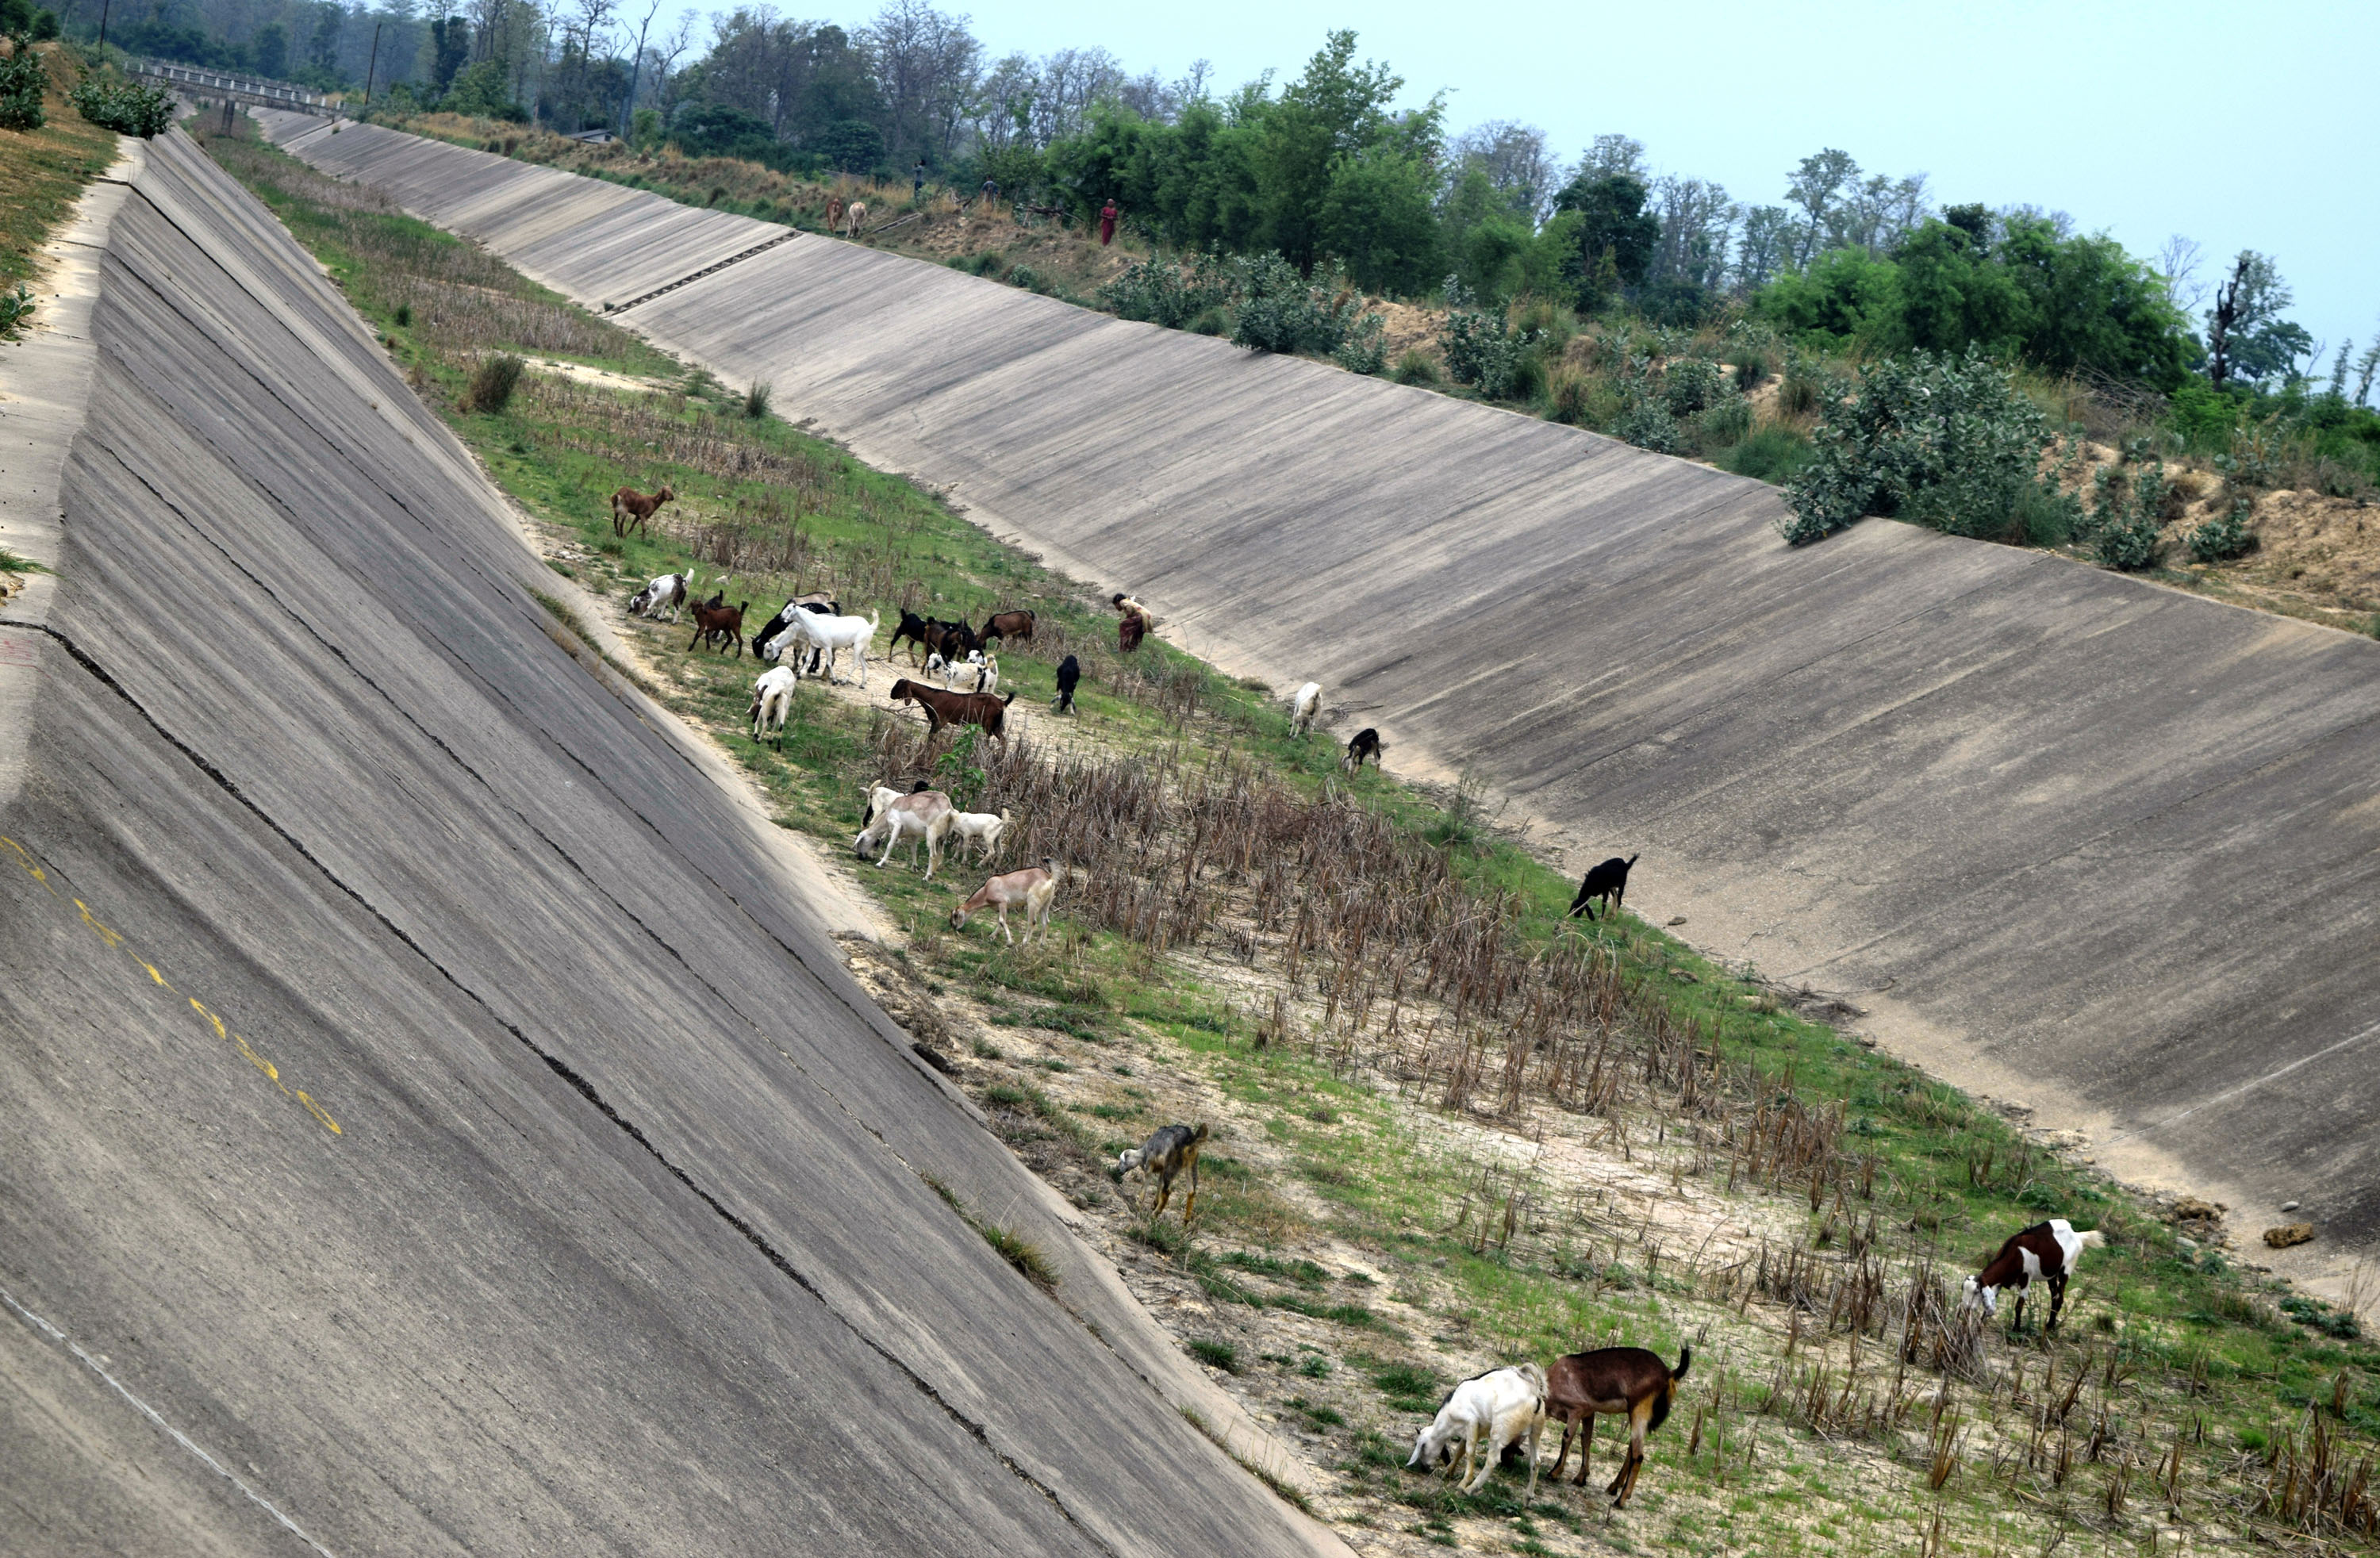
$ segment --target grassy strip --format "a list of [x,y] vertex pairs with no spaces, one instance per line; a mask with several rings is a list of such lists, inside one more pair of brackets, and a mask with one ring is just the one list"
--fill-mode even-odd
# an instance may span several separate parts
[[[896,870],[865,878],[910,935],[913,968],[984,1003],[995,1024],[1065,1032],[1114,1073],[1143,1064],[1192,1070],[1257,1120],[1322,1207],[1329,1232],[1378,1255],[1396,1289],[1422,1297],[1464,1349],[1544,1356],[1615,1333],[1672,1354],[1682,1339],[1719,1337],[1736,1362],[1697,1381],[1689,1449],[1669,1443],[1664,1488],[1639,1496],[1682,1545],[1706,1545],[1748,1492],[1760,1493],[1759,1528],[1779,1545],[1895,1541],[1911,1503],[1931,1498],[1956,1544],[2039,1539],[2044,1510],[2082,1547],[2114,1544],[2158,1456],[2173,1446],[2172,1501],[2196,1522],[2279,1528],[2289,1510],[2258,1507],[2258,1490],[2301,1464],[2315,1424],[2366,1449],[2380,1422],[2369,1375],[2380,1360],[2340,1315],[2301,1300],[2277,1309],[2271,1288],[2177,1234],[2102,1178],[2044,1151],[1956,1091],[1782,1007],[1771,992],[1625,915],[1590,932],[1640,1017],[1683,1032],[1738,1105],[1832,1101],[1839,1143],[1803,1182],[1772,1173],[1757,1193],[1723,1161],[1694,1167],[1665,1141],[1706,1139],[1683,1109],[1612,1117],[1617,1140],[1789,1224],[1793,1257],[1834,1265],[1842,1240],[1889,1241],[1907,1261],[1967,1267],[2010,1230],[2054,1214],[2101,1223],[2116,1243],[2085,1268],[2067,1335],[2014,1349],[2015,1380],[1927,1397],[1952,1428],[1933,1468],[1859,1471],[1930,1427],[1871,1349],[1864,1394],[1802,1306],[1767,1328],[1744,1318],[1789,1279],[1711,1270],[1586,1215],[1548,1218],[1514,1235],[1520,1187],[1418,1136],[1415,1110],[1311,1044],[1260,1041],[1267,1022],[1140,940],[1077,922],[1030,952],[943,931],[950,888]],[[1437,801],[1377,774],[1341,780],[1327,744],[1293,741],[1270,697],[1156,645],[1129,665],[1110,656],[1096,603],[917,491],[772,420],[746,418],[734,395],[662,365],[616,329],[579,317],[580,357],[666,382],[650,392],[584,389],[534,376],[503,414],[459,411],[454,402],[479,354],[513,347],[564,308],[518,281],[488,284],[526,305],[457,333],[404,300],[439,298],[435,237],[251,142],[215,143],[216,153],[285,213],[499,480],[539,516],[577,530],[583,553],[564,566],[600,590],[622,590],[665,567],[729,566],[760,601],[832,578],[851,605],[909,603],[953,615],[1029,603],[1094,672],[1077,700],[1108,749],[1246,762],[1298,797],[1348,795],[1389,822],[1402,847],[1438,851],[1463,894],[1500,906],[1519,945],[1550,953],[1576,945],[1566,880],[1488,826],[1472,794]],[[806,686],[782,749],[741,735],[749,663],[685,653],[652,629],[666,699],[715,733],[769,789],[784,824],[834,841],[856,826],[858,786],[901,734],[890,722]],[[1369,1303],[1332,1302],[1296,1260],[1204,1248],[1150,1229],[1216,1298],[1318,1319],[1379,1345],[1383,1328]],[[2098,1419],[2086,1483],[2010,1451],[2045,1366],[2060,1383],[2091,1382]],[[1230,1157],[1210,1155],[1200,1223],[1267,1252],[1317,1226]],[[1044,1148],[1080,1163],[1118,1148],[1040,1089],[1002,1081],[980,1094],[1028,1157]],[[1415,1491],[1357,1451],[1346,1475],[1419,1508],[1434,1529],[1458,1515],[1532,1521],[1497,1483],[1477,1501]],[[600,495],[623,480],[680,493],[674,534],[613,539]],[[1437,1372],[1409,1359],[1385,1358],[1368,1375],[1396,1411],[1427,1410]],[[966,740],[928,760],[955,792],[981,785],[983,761]],[[1049,654],[1011,657],[1008,680],[1031,699],[1050,692]],[[1875,1416],[1888,1379],[1900,1417]],[[1125,1101],[1091,1118],[1136,1118]]]
[[89,123],[72,107],[66,95],[75,83],[79,56],[70,44],[53,43],[39,45],[50,79],[44,95],[45,125],[31,131],[0,130],[0,291],[30,278],[39,247],[67,219],[83,187],[115,159],[117,134]]

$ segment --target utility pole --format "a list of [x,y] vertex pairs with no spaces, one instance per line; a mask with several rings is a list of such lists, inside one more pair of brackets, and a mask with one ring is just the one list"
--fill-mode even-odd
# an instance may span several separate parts
[[376,66],[377,47],[383,23],[376,22],[374,36],[368,62],[367,86],[364,97],[364,105],[367,110],[370,103]]

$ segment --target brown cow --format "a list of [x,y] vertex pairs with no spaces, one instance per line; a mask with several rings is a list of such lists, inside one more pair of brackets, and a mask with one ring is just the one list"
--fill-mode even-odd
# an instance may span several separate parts
[[896,682],[889,694],[894,702],[915,701],[924,708],[929,723],[929,736],[945,725],[975,724],[984,729],[987,735],[1004,741],[1004,719],[1007,707],[1017,697],[1014,690],[1003,699],[986,693],[964,693],[949,691],[905,678]]
[[624,487],[612,493],[611,499],[615,536],[624,536],[627,528],[644,529],[661,505],[674,500],[674,493],[665,482],[652,494],[642,493],[632,488]]
[[714,639],[723,639],[735,646],[736,655],[740,657],[743,647],[741,623],[749,604],[747,601],[732,608],[699,603],[692,608],[696,625],[696,632],[688,646],[689,651],[698,643],[706,643]]

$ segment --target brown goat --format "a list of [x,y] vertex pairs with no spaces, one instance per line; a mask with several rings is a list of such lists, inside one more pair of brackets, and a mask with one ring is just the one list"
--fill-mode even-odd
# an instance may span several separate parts
[[748,606],[748,601],[731,608],[698,603],[692,608],[696,625],[696,631],[687,647],[690,651],[697,644],[722,639],[733,645],[739,658],[743,648],[741,623]]
[[975,724],[984,729],[987,735],[1004,741],[1004,712],[1016,696],[1014,690],[1003,699],[986,693],[963,693],[945,690],[905,678],[897,681],[889,693],[894,702],[915,701],[924,708],[929,724],[929,736],[945,725]]
[[618,488],[611,496],[615,536],[624,536],[627,529],[642,529],[650,536],[649,522],[661,505],[674,500],[675,494],[665,482],[653,494],[644,494],[630,487]]
[[843,225],[843,197],[839,195],[829,195],[826,199],[826,230],[831,233]]
[[978,642],[986,647],[995,639],[1012,642],[1030,641],[1034,638],[1037,617],[1032,610],[1013,610],[992,614],[978,637]]
[[1550,1479],[1558,1483],[1574,1429],[1582,1430],[1579,1486],[1586,1483],[1595,1415],[1605,1413],[1624,1416],[1630,1427],[1630,1444],[1622,1466],[1605,1491],[1614,1498],[1614,1508],[1624,1507],[1644,1463],[1645,1436],[1666,1420],[1679,1382],[1691,1366],[1692,1346],[1682,1346],[1680,1362],[1673,1371],[1649,1350],[1633,1347],[1606,1348],[1560,1357],[1548,1370],[1549,1416],[1564,1421],[1563,1439]]

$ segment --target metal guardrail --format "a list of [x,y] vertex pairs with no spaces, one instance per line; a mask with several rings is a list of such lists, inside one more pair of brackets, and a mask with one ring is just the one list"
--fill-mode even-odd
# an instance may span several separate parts
[[130,60],[125,67],[127,73],[168,83],[192,95],[204,95],[261,106],[277,107],[324,117],[340,117],[342,109],[321,95],[288,83],[155,59]]

